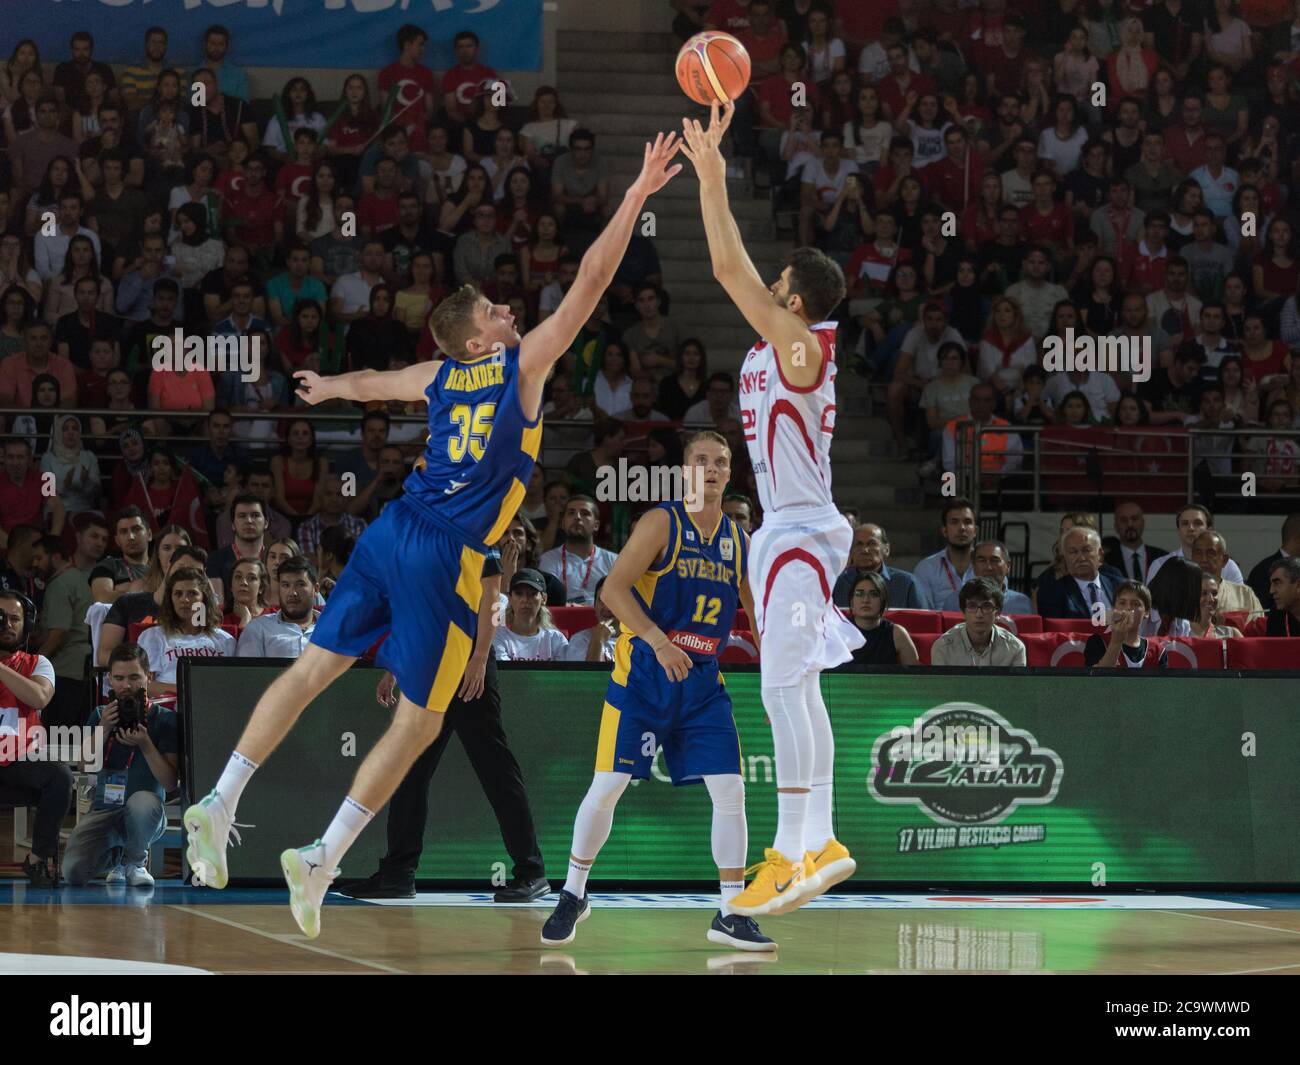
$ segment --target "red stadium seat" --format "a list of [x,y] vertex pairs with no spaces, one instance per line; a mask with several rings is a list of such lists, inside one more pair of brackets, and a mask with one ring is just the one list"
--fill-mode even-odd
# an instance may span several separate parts
[[1232,611],[1223,614],[1224,623],[1238,629],[1239,631],[1244,632],[1248,623],[1253,619],[1250,611]]
[[551,616],[557,628],[563,632],[567,637],[590,628],[595,625],[597,620],[595,608],[591,606],[565,606],[549,608]]
[[1168,669],[1222,670],[1226,668],[1224,645],[1233,641],[1210,638],[1178,637],[1153,637],[1149,639],[1154,646],[1167,648],[1169,653],[1167,663]]
[[919,664],[929,666],[931,661],[931,647],[941,634],[937,632],[910,633],[918,652]]
[[940,614],[940,621],[941,631],[945,632],[964,621],[964,614],[959,611],[942,611]]
[[733,630],[748,630],[752,631],[753,627],[744,608],[738,608],[733,624]]
[[910,609],[892,609],[885,612],[885,617],[904,628],[912,635],[930,633],[939,634],[943,631],[941,627],[941,616],[939,612]]
[[1006,619],[1014,623],[1013,631],[1019,634],[1036,634],[1044,631],[1043,619],[1038,615],[1033,614],[1029,615],[1005,615],[999,618],[999,625]]
[[137,622],[129,624],[127,632],[127,642],[138,643],[138,638],[141,632],[148,628],[153,627],[152,624],[146,624]]
[[1043,618],[1043,632],[1070,632],[1074,633],[1083,632],[1091,633],[1094,629],[1090,618]]
[[1260,638],[1227,639],[1228,655],[1228,667],[1232,669],[1263,670],[1285,670],[1300,671],[1300,637],[1284,638]]
[[1045,632],[1038,634],[1026,634],[1019,637],[1026,646],[1026,665],[1031,666],[1067,668],[1080,668],[1084,666],[1083,653],[1087,638],[1083,633],[1061,632]]

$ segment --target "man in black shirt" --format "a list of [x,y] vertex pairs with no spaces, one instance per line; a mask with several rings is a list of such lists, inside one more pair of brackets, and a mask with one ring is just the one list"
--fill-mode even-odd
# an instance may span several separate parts
[[1183,424],[1185,416],[1195,414],[1199,408],[1200,384],[1200,369],[1204,359],[1198,348],[1182,347],[1176,352],[1171,366],[1152,374],[1151,379],[1138,385],[1138,395],[1148,406],[1152,425]]
[[85,31],[76,31],[71,38],[70,47],[72,58],[57,65],[53,80],[54,92],[60,102],[75,107],[84,95],[86,76],[93,71],[99,74],[103,80],[107,97],[116,101],[118,96],[115,76],[110,66],[93,60],[94,41],[92,35]]
[[111,603],[128,592],[141,591],[149,570],[149,552],[152,534],[143,512],[133,504],[119,511],[114,526],[114,539],[121,556],[105,556],[92,570],[89,577],[91,592],[96,602]]
[[1190,66],[1201,53],[1205,13],[1201,6],[1184,0],[1164,0],[1148,8],[1142,17],[1145,30],[1143,44],[1145,48],[1153,50],[1172,68],[1179,84],[1187,80]]
[[1020,237],[1020,212],[1015,206],[1003,205],[998,211],[998,236],[996,240],[981,245],[979,251],[980,285],[985,292],[998,293],[1018,280],[1027,245]]
[[437,243],[436,228],[428,223],[425,217],[423,205],[418,195],[414,191],[399,193],[397,206],[398,224],[378,235],[385,251],[383,274],[386,281],[397,291],[411,285],[410,266],[411,260],[417,252],[434,252]]
[[250,271],[250,258],[248,249],[238,244],[230,244],[226,249],[223,266],[206,274],[199,283],[203,299],[205,316],[210,323],[218,323],[232,313],[232,287],[240,281],[252,284],[254,291],[252,314],[265,320],[267,312],[264,291],[261,284]]
[[9,532],[7,551],[0,563],[0,591],[8,590],[18,592],[34,602],[39,612],[44,591],[44,580],[49,574],[49,558],[42,545],[44,534],[40,528],[30,525],[17,525]]
[[121,341],[122,321],[114,315],[98,311],[96,307],[100,292],[100,283],[96,278],[87,276],[79,279],[74,286],[75,310],[59,317],[54,334],[55,347],[59,354],[70,359],[77,368],[83,370],[90,366],[90,347],[93,339],[110,340],[116,349]]

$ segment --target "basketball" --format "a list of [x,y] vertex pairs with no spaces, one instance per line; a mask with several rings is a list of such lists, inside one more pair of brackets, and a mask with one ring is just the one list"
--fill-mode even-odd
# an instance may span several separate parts
[[676,74],[679,85],[688,97],[697,103],[706,106],[714,102],[721,104],[735,99],[747,88],[750,79],[751,65],[748,52],[738,39],[727,33],[715,31],[704,31],[690,38],[681,48],[676,59]]

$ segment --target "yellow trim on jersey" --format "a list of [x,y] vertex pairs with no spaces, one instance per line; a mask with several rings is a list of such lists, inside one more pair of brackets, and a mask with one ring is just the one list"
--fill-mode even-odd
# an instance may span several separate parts
[[[658,568],[651,568],[646,571],[646,576],[659,577],[673,569],[676,563],[682,540],[682,532],[680,520],[673,520],[673,511],[669,508],[670,522],[670,539],[671,549],[663,566]],[[646,597],[645,602],[648,609],[650,603],[650,599]],[[641,581],[637,581],[637,588],[641,586]]]
[[737,589],[741,588],[747,578],[747,563],[748,541],[743,531],[733,519],[729,519],[731,526],[731,534],[735,547],[735,564],[737,580]]
[[513,478],[511,486],[502,501],[497,518],[484,540],[489,546],[495,544],[504,533],[509,524],[514,517],[526,493],[526,486],[517,478]]
[[441,657],[432,687],[424,707],[432,712],[445,713],[454,697],[459,686],[472,651],[472,638],[452,621],[448,629]]
[[603,705],[599,733],[595,767],[596,772],[613,772],[618,730],[622,712],[606,701]]
[[631,646],[632,634],[625,628],[620,634],[616,642],[614,654],[614,663],[611,673],[611,681],[621,686],[626,687],[630,671],[632,650]]
[[696,520],[690,509],[683,505],[683,510],[700,536],[703,544],[711,546],[713,542],[723,524],[724,520],[728,520],[725,515],[720,512],[718,521],[715,526],[711,534],[706,535]]
[[460,572],[455,591],[476,614],[480,606],[482,591],[482,572],[485,559],[484,555],[467,546],[462,549],[460,560]]
[[529,456],[535,462],[539,453],[543,426],[540,418],[536,427],[529,428],[525,427],[522,431],[520,444],[521,450]]

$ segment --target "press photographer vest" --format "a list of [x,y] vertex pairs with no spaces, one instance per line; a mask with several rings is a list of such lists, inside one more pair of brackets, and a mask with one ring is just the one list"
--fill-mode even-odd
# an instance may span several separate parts
[[[0,730],[7,732],[11,729],[17,732],[17,743],[0,741],[0,766],[11,764],[15,759],[6,755],[20,748],[26,751],[28,744],[27,729],[41,724],[40,711],[21,700],[0,680]],[[36,669],[39,656],[23,651],[16,651],[3,660],[5,665],[26,678],[30,678]]]

